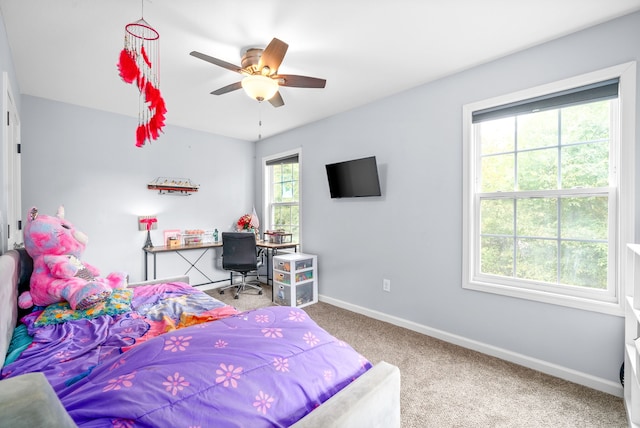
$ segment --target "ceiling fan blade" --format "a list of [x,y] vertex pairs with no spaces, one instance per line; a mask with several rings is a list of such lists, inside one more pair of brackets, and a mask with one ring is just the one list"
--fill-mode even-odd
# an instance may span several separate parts
[[324,88],[326,84],[326,80],[318,78],[304,76],[294,75],[276,75],[272,77],[279,80],[279,85],[282,86],[292,87],[309,88]]
[[229,85],[223,87],[211,92],[211,94],[216,95],[220,95],[237,90],[241,88],[241,82],[236,82]]
[[227,62],[196,51],[191,51],[190,55],[226,69],[239,73],[241,73],[241,67]]
[[258,64],[258,70],[262,70],[266,66],[270,70],[269,74],[273,74],[276,73],[288,49],[288,44],[274,37],[267,47],[263,51]]
[[284,105],[284,102],[280,93],[281,92],[276,92],[276,94],[270,99],[269,100],[270,104],[274,107],[280,107]]

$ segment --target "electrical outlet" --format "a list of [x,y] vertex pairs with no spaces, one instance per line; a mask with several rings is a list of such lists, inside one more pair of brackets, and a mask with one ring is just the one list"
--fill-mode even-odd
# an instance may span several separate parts
[[390,292],[390,280],[388,279],[383,279],[383,291],[388,292]]

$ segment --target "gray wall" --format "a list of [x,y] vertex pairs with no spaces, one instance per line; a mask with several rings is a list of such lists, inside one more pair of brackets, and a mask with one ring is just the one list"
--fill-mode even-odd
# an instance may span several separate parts
[[[597,387],[620,394],[618,372],[623,359],[623,318],[463,289],[461,285],[462,225],[462,108],[464,104],[535,86],[640,58],[640,14],[636,13],[555,41],[532,48],[316,123],[260,142],[256,151],[256,169],[263,156],[302,146],[303,234],[304,251],[318,255],[320,294],[328,301],[423,331],[527,365],[582,382],[591,383],[591,376],[597,378]],[[369,155],[377,156],[383,197],[346,200],[330,200],[324,164]],[[391,279],[391,293],[382,292],[382,278]],[[257,189],[262,187],[261,178],[257,177]]]
[[[23,212],[36,205],[43,214],[55,215],[58,205],[65,205],[66,217],[91,238],[83,259],[97,266],[104,274],[115,269],[128,272],[132,281],[142,280],[143,264],[142,249],[147,234],[137,229],[137,215],[158,214],[158,229],[152,232],[152,241],[157,245],[162,245],[164,229],[209,229],[230,230],[239,216],[252,210],[254,195],[254,144],[242,141],[168,125],[158,140],[142,148],[135,147],[134,135],[137,119],[29,96],[22,96],[22,140]],[[200,191],[189,196],[161,195],[147,188],[147,183],[161,176],[188,178],[200,186]],[[158,255],[158,276],[183,274],[189,266],[174,254]],[[228,278],[223,271],[216,268],[219,258],[206,257],[200,265],[212,279]],[[201,283],[205,279],[192,269],[190,283]]]

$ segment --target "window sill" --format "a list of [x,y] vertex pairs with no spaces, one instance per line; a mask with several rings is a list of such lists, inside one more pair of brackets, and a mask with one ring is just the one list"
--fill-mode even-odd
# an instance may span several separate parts
[[463,289],[478,291],[506,296],[562,306],[622,317],[624,316],[624,309],[621,302],[607,302],[573,296],[563,295],[530,289],[518,288],[492,283],[474,281],[463,284]]

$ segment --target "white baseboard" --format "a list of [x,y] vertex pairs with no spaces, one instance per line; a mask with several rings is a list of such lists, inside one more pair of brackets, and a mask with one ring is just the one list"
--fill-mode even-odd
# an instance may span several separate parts
[[623,386],[619,383],[615,382],[541,360],[525,355],[463,337],[380,312],[322,295],[320,295],[319,300],[326,303],[385,322],[395,325],[451,343],[469,349],[473,350],[523,366],[556,377],[619,397],[623,397]]

